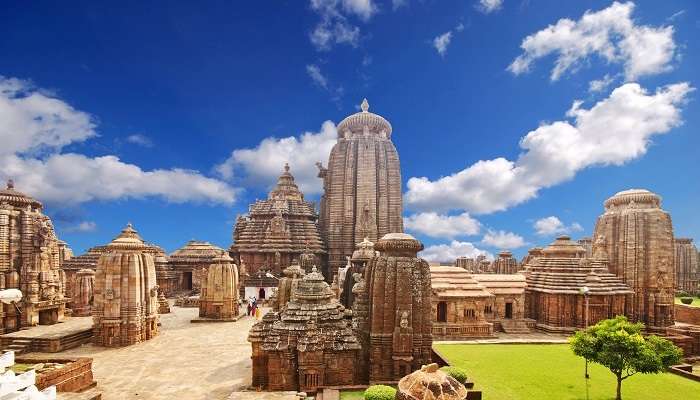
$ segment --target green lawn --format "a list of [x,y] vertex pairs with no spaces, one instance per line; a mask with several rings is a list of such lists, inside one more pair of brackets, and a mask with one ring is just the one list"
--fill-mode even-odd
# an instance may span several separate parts
[[[568,345],[514,345],[506,344],[484,345],[462,345],[443,344],[434,346],[453,365],[467,369],[471,380],[475,381],[475,389],[482,390],[484,400],[497,400],[504,399],[515,400],[548,399],[557,400],[571,399],[586,400],[586,395],[583,360],[572,353]],[[682,400],[697,399],[700,392],[700,383],[668,373],[655,375],[635,375],[624,381],[622,388],[622,397],[626,400],[662,399],[666,400],[677,399]],[[613,375],[602,366],[591,364],[589,368],[591,378],[589,388],[590,400],[615,399],[615,380]]]
[[[696,297],[693,297],[693,302],[689,305],[695,307],[700,307],[700,298]],[[680,297],[676,297],[675,299],[675,303],[678,304],[684,304],[680,301]]]
[[363,395],[364,391],[341,391],[340,395],[340,399],[343,400],[363,400]]

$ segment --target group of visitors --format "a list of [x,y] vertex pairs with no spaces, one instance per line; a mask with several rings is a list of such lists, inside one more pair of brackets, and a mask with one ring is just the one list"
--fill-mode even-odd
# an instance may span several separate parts
[[247,315],[255,317],[256,319],[260,319],[260,315],[261,313],[260,308],[259,308],[257,303],[257,299],[255,296],[251,296],[249,300],[248,299],[247,310]]

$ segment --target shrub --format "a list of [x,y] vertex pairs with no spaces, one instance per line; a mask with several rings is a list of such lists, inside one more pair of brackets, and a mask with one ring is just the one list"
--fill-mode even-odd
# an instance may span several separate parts
[[458,367],[450,366],[447,366],[440,368],[441,370],[459,382],[463,384],[468,380],[467,373],[465,369]]
[[681,303],[688,305],[692,304],[693,300],[693,298],[691,297],[681,297],[680,299]]
[[365,390],[364,395],[364,400],[394,400],[396,393],[396,389],[392,387],[384,385],[372,385]]
[[687,292],[682,290],[680,290],[675,293],[676,297],[687,297],[691,295]]

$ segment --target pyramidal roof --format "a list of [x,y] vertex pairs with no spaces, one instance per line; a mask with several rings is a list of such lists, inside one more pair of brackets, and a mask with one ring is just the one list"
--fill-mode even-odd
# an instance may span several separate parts
[[196,262],[203,260],[211,260],[222,255],[226,251],[208,242],[204,241],[190,240],[186,245],[170,254],[170,260],[174,262],[185,262],[189,261]]
[[146,244],[144,240],[140,237],[138,233],[133,227],[131,223],[128,223],[127,225],[115,239],[106,246],[108,250],[120,249],[127,250],[145,250],[149,248]]
[[303,200],[303,195],[296,184],[293,176],[290,172],[290,167],[288,163],[285,162],[284,171],[279,178],[276,186],[269,194],[268,198],[272,200]]

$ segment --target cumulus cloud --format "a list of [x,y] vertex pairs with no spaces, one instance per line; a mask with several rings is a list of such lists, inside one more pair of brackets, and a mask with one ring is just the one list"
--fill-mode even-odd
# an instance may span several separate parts
[[65,228],[66,233],[67,232],[92,232],[96,230],[97,229],[97,225],[95,222],[91,221],[83,221],[75,225]]
[[414,214],[404,218],[404,226],[408,231],[433,237],[450,239],[461,236],[475,235],[479,233],[480,227],[480,223],[466,212],[459,215],[450,216],[448,215],[442,215],[432,212],[426,212],[424,213]]
[[566,116],[572,119],[543,124],[523,137],[520,142],[522,151],[516,161],[500,158],[479,161],[461,171],[432,181],[425,177],[413,177],[408,180],[406,193],[404,197],[406,205],[412,209],[442,212],[459,209],[474,213],[489,213],[503,210],[535,197],[540,189],[549,187],[573,178],[578,171],[593,166],[620,165],[645,154],[653,136],[666,133],[682,123],[681,108],[693,88],[686,82],[661,87],[654,93],[649,93],[637,83],[629,83],[616,88],[608,98],[601,100],[588,109],[583,108],[583,102],[575,101]]
[[236,190],[223,182],[203,176],[195,171],[176,169],[145,171],[136,165],[122,162],[116,156],[108,155],[93,158],[74,153],[61,153],[62,148],[70,144],[82,142],[96,136],[96,124],[89,114],[75,109],[62,100],[45,91],[35,88],[29,81],[0,77],[0,144],[0,179],[14,178],[17,188],[46,202],[80,203],[92,200],[110,200],[126,198],[158,197],[175,202],[197,201],[230,204],[235,200]]
[[522,247],[527,244],[522,237],[514,233],[501,230],[495,231],[490,229],[484,236],[481,243],[485,245],[495,247],[501,249],[513,249]]
[[490,13],[497,11],[501,9],[503,4],[503,0],[479,0],[479,3],[477,7],[478,9],[487,14]]
[[441,244],[429,246],[419,253],[419,256],[431,262],[454,262],[459,257],[477,258],[479,255],[483,255],[489,260],[493,260],[493,255],[487,251],[482,250],[476,247],[471,242],[463,242],[454,240],[447,244]]
[[153,145],[153,141],[148,137],[142,134],[133,134],[128,136],[127,135],[126,142],[149,148],[154,146]]
[[603,58],[606,62],[622,64],[626,80],[631,81],[643,76],[656,74],[670,70],[677,47],[673,39],[673,26],[657,27],[636,24],[631,15],[635,6],[633,2],[622,3],[614,2],[611,6],[596,12],[587,11],[577,22],[567,18],[560,19],[557,23],[526,37],[521,44],[523,52],[509,65],[508,70],[517,75],[528,72],[536,60],[553,54],[557,56],[550,78],[555,81],[568,71],[576,70],[594,55]]
[[583,227],[579,224],[575,222],[570,225],[565,225],[560,219],[555,216],[550,216],[536,220],[533,226],[537,234],[543,236],[548,236],[564,234],[573,232],[582,231]]
[[433,46],[437,51],[439,55],[444,57],[446,53],[452,37],[452,31],[447,32],[442,34],[438,36],[433,39]]
[[311,9],[319,15],[320,20],[314,29],[310,34],[310,40],[317,50],[322,51],[330,50],[335,44],[345,44],[355,47],[359,44],[360,30],[358,26],[354,25],[349,21],[348,16],[355,16],[366,23],[378,10],[376,4],[371,0],[310,0]]
[[314,194],[322,192],[322,181],[317,177],[318,171],[315,162],[327,162],[331,150],[337,139],[337,133],[335,124],[329,120],[322,124],[320,132],[306,132],[298,137],[293,136],[282,138],[269,137],[265,139],[254,148],[248,149],[237,149],[233,151],[228,159],[216,167],[217,172],[225,179],[229,180],[238,177],[268,187],[274,184],[279,176],[285,163],[290,163],[291,171],[303,193]]

